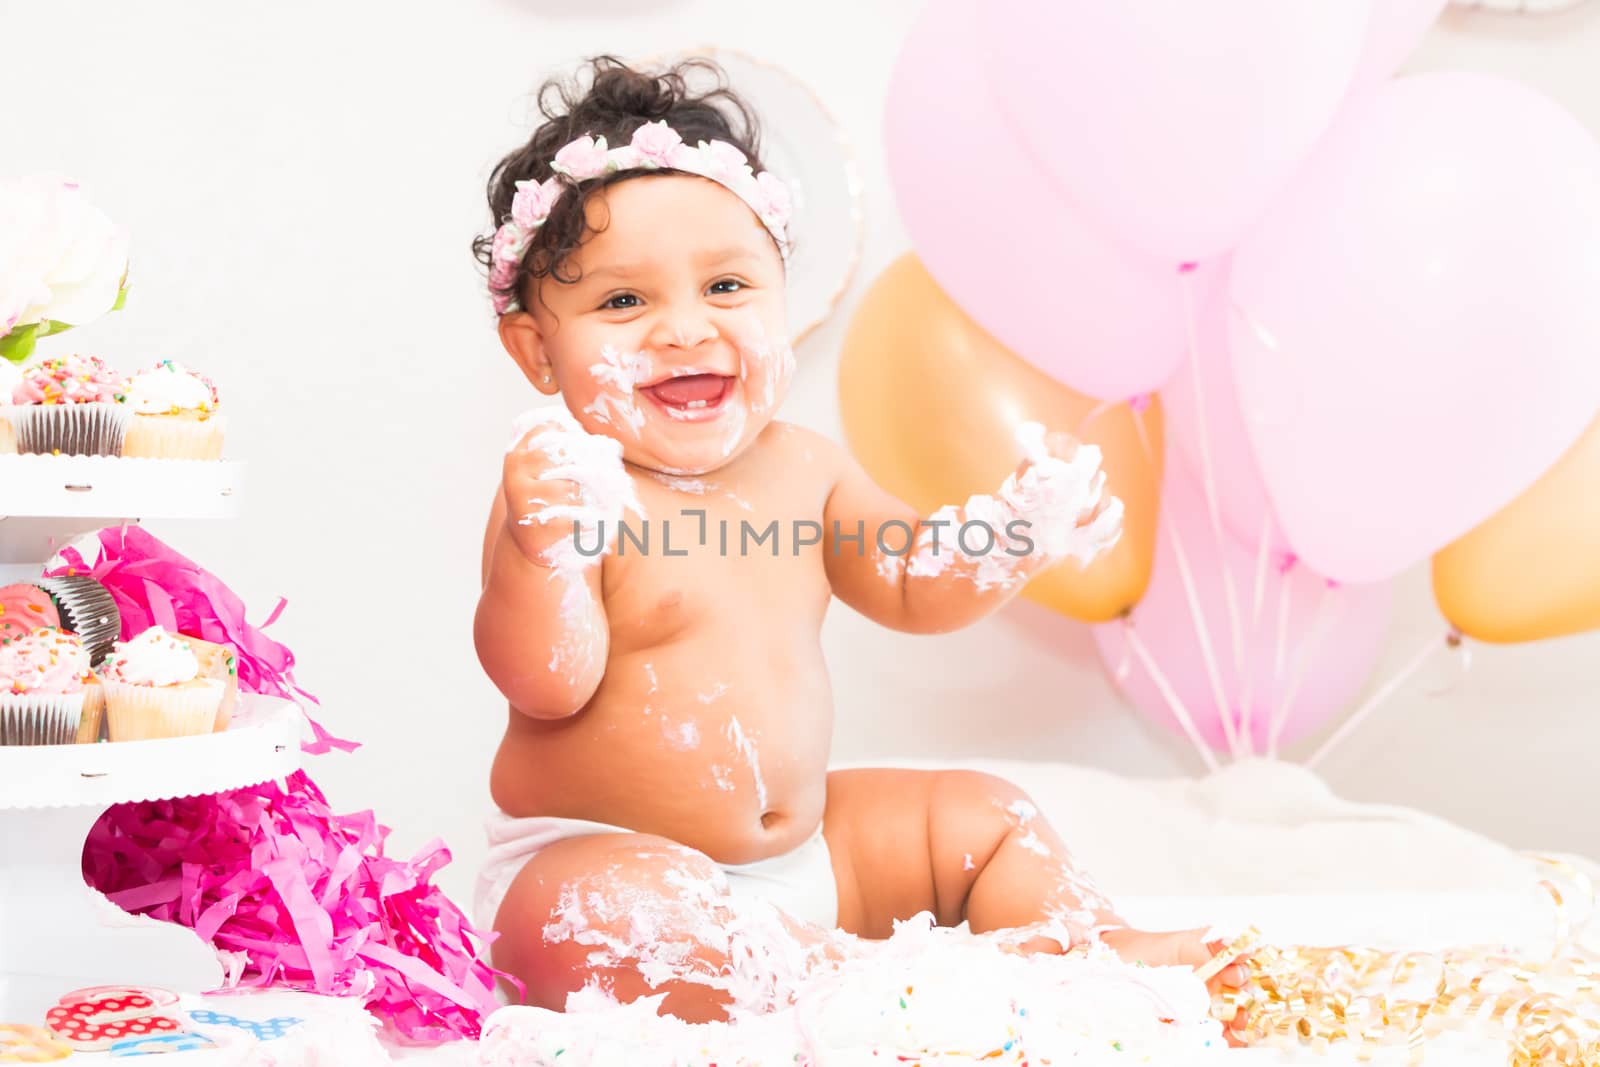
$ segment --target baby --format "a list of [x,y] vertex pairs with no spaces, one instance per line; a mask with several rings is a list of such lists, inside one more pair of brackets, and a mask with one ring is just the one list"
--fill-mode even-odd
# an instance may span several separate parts
[[[497,230],[474,245],[489,269],[501,343],[539,392],[560,399],[519,421],[487,523],[475,641],[482,664],[511,707],[492,773],[491,855],[478,885],[479,922],[498,931],[494,963],[525,983],[528,1001],[559,1010],[570,994],[592,984],[623,1000],[664,993],[663,1010],[692,1021],[723,1017],[735,995],[724,978],[749,961],[738,937],[742,901],[770,901],[804,953],[840,953],[844,934],[876,940],[919,911],[979,933],[1006,931],[1017,951],[1062,952],[1095,937],[1126,959],[1199,967],[1214,954],[1199,932],[1150,934],[1126,928],[1021,791],[997,778],[967,771],[827,770],[833,708],[819,635],[833,597],[886,626],[910,633],[950,632],[1000,609],[1036,572],[1071,555],[1085,561],[1116,541],[1121,503],[1104,495],[1098,451],[1032,425],[1019,428],[1019,465],[1000,488],[924,518],[877,486],[839,445],[774,417],[795,368],[785,332],[788,197],[782,182],[762,170],[751,111],[726,87],[696,95],[687,65],[653,76],[603,56],[591,62],[589,88],[548,82],[538,97],[546,122],[493,172],[488,195]],[[1237,964],[1212,978],[1213,988],[1243,983]]]

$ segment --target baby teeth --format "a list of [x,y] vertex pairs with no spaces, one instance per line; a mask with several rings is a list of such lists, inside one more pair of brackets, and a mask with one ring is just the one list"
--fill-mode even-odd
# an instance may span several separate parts
[[695,400],[689,402],[684,406],[689,409],[707,408],[708,402],[705,400]]

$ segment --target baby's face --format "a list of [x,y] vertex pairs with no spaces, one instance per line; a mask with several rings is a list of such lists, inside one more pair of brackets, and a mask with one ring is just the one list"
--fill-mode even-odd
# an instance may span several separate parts
[[732,192],[707,179],[681,174],[631,179],[607,188],[587,203],[591,232],[561,271],[573,284],[543,278],[533,313],[546,360],[569,409],[589,431],[619,439],[628,462],[670,474],[701,474],[721,466],[740,453],[770,421],[787,389],[794,365],[785,332],[784,264],[771,237],[750,208]]

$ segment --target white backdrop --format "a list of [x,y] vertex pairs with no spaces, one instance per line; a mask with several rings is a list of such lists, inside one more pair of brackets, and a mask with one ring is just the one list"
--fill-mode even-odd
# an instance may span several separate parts
[[[323,698],[326,725],[366,744],[358,754],[317,759],[311,771],[340,808],[375,808],[401,853],[442,835],[458,857],[441,879],[462,900],[480,854],[487,768],[504,720],[504,704],[478,670],[471,642],[480,539],[508,420],[535,396],[497,346],[468,242],[486,217],[481,187],[495,159],[524,136],[529,93],[545,73],[602,50],[635,56],[715,42],[773,60],[808,81],[845,125],[861,160],[868,244],[843,314],[806,341],[785,417],[838,437],[835,365],[845,314],[877,271],[907,247],[886,179],[878,133],[889,68],[917,1],[513,0],[283,2],[271,5],[0,0],[0,173],[67,172],[134,235],[134,285],[127,310],[60,340],[129,367],[171,356],[212,373],[232,411],[230,454],[251,462],[245,519],[228,525],[154,523],[156,531],[221,575],[263,616],[281,594],[291,606],[272,632],[298,652],[300,681]],[[1190,773],[1197,763],[1175,739],[1134,719],[1105,680],[1085,629],[1022,601],[982,625],[943,638],[893,635],[836,606],[824,634],[838,705],[835,757],[998,755],[1074,761],[1135,774]],[[1407,689],[1326,765],[1327,778],[1345,796],[1422,806],[1514,844],[1600,853],[1600,831],[1586,802],[1600,748],[1600,635],[1519,648],[1480,648],[1454,689],[1444,668]],[[1451,12],[1412,66],[1464,67],[1509,73],[1554,95],[1600,132],[1600,4],[1540,20]],[[1404,579],[1383,677],[1440,627],[1422,568]]]

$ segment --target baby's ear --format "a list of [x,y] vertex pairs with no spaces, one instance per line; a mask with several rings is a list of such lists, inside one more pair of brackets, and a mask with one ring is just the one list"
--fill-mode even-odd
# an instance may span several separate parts
[[559,391],[541,333],[534,316],[526,311],[514,311],[501,316],[498,323],[498,331],[503,346],[537,390],[547,395],[553,395]]

